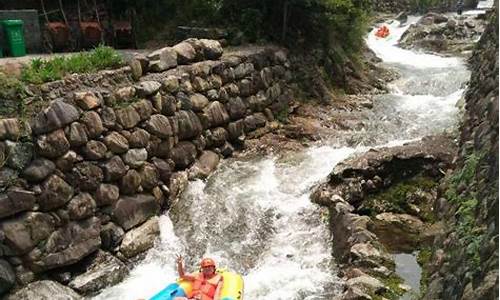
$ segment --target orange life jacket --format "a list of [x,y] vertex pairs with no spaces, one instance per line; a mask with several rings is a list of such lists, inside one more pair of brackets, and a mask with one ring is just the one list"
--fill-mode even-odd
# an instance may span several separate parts
[[219,274],[217,274],[213,277],[207,280],[202,273],[197,275],[195,280],[193,284],[193,296],[201,296],[201,300],[213,300],[215,295],[216,290],[219,283],[222,279],[222,276]]

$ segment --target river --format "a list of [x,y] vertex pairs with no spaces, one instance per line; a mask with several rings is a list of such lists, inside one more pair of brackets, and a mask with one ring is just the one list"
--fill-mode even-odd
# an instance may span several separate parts
[[[369,46],[383,61],[384,65],[398,70],[403,76],[390,84],[390,94],[376,96],[373,109],[367,114],[366,126],[351,134],[356,137],[356,146],[351,147],[332,140],[324,140],[304,151],[280,159],[273,157],[236,158],[224,160],[208,180],[191,182],[181,198],[172,209],[160,218],[161,236],[155,247],[147,253],[146,258],[133,267],[128,277],[121,283],[105,290],[93,299],[136,299],[150,297],[176,278],[175,257],[179,252],[185,256],[188,270],[195,270],[200,258],[206,256],[213,257],[220,267],[227,267],[244,275],[246,300],[329,300],[341,294],[342,280],[336,276],[336,265],[331,253],[332,238],[329,233],[324,210],[309,201],[312,187],[327,176],[336,164],[354,153],[365,151],[369,147],[400,144],[404,141],[410,140],[452,129],[458,120],[459,110],[456,105],[463,93],[470,75],[464,62],[460,59],[418,53],[397,48],[397,41],[408,25],[400,27],[396,22],[390,25],[391,37],[388,41],[374,38],[373,31],[366,39]],[[415,22],[418,18],[410,18],[409,22]]]

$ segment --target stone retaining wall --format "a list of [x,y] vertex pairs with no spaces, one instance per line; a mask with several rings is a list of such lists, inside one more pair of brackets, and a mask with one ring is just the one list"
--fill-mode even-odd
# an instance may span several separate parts
[[[176,198],[189,179],[206,177],[216,166],[220,157],[227,157],[244,142],[245,134],[265,125],[277,113],[287,108],[290,94],[286,86],[291,77],[286,51],[270,47],[254,48],[225,54],[217,41],[189,39],[175,46],[157,50],[146,57],[138,56],[126,68],[89,75],[76,75],[32,89],[32,97],[50,101],[50,105],[28,122],[15,119],[0,119],[0,158],[3,166],[0,171],[0,292],[5,293],[14,286],[19,287],[48,276],[70,286],[82,294],[94,293],[105,284],[114,284],[124,276],[108,277],[116,268],[100,274],[101,282],[89,282],[82,277],[82,268],[88,272],[95,269],[94,261],[103,261],[122,269],[123,262],[152,247],[159,230],[156,216]],[[29,293],[22,290],[18,296]],[[23,137],[22,132],[32,132]]]

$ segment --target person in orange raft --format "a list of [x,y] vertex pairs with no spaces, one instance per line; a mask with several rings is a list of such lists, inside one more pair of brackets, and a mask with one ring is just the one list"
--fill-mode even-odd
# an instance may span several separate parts
[[186,274],[184,270],[183,259],[180,255],[177,258],[177,269],[180,278],[186,280],[193,282],[193,294],[191,298],[179,297],[174,298],[174,300],[220,300],[220,294],[222,287],[222,276],[216,273],[216,266],[214,260],[210,258],[205,258],[200,262],[201,271],[200,273],[190,274]]

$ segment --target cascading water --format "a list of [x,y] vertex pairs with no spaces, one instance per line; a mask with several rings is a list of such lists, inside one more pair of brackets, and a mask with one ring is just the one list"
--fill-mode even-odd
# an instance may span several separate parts
[[366,127],[350,133],[357,138],[354,148],[338,142],[327,141],[284,159],[269,157],[258,157],[251,159],[231,159],[223,161],[216,172],[206,181],[192,181],[181,198],[166,215],[160,217],[161,237],[154,249],[150,250],[145,259],[136,265],[125,281],[102,292],[94,299],[136,299],[150,297],[176,278],[175,269],[175,256],[179,253],[185,256],[188,269],[195,270],[199,259],[204,256],[212,256],[220,264],[243,274],[245,281],[245,299],[310,300],[330,299],[341,293],[341,280],[335,276],[336,267],[331,255],[331,238],[320,208],[310,202],[309,197],[311,187],[320,180],[324,179],[337,163],[354,153],[363,151],[370,147],[399,143],[403,141],[441,132],[454,126],[458,115],[456,103],[463,93],[464,85],[469,76],[464,63],[459,59],[417,53],[397,48],[396,43],[407,27],[395,22],[389,25],[392,37],[389,41],[375,38],[372,31],[367,39],[367,43],[387,65],[400,71],[402,77],[391,85],[392,93],[375,97],[373,110],[367,116]]

